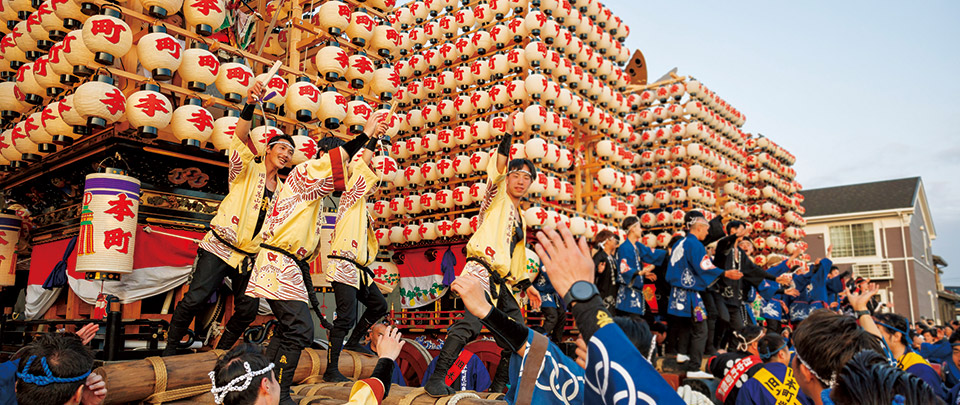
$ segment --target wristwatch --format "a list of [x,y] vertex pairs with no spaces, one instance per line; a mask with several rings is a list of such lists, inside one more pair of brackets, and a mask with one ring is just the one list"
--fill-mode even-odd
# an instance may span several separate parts
[[599,292],[595,284],[582,280],[574,283],[570,288],[563,298],[566,303],[583,302],[587,301],[594,297],[599,295]]
[[871,315],[870,311],[868,310],[861,310],[859,311],[855,311],[856,318],[858,318],[858,319],[863,316],[867,315],[867,316]]

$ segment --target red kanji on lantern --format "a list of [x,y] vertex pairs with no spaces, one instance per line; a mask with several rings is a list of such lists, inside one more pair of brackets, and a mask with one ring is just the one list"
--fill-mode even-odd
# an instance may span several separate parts
[[203,109],[201,110],[195,111],[187,121],[193,123],[195,127],[199,131],[204,131],[207,127],[212,128],[213,126],[213,119],[209,112]]
[[508,24],[508,28],[515,33],[517,32],[517,28],[522,24],[523,24],[523,20],[519,19],[520,18],[515,18]]
[[280,96],[285,96],[288,88],[286,80],[280,77],[275,76],[271,77],[267,84],[267,87],[274,89],[278,92]]
[[131,208],[134,200],[129,199],[126,194],[117,194],[117,198],[107,202],[112,207],[104,210],[104,213],[112,215],[118,221],[122,221],[126,217],[134,218],[135,216]]
[[399,46],[401,42],[401,39],[398,32],[394,29],[389,29],[386,34],[386,38],[394,43],[394,45]]
[[205,54],[198,57],[198,66],[208,67],[211,74],[217,74],[219,66],[219,62],[213,55]]
[[320,96],[319,91],[316,87],[310,86],[303,86],[299,88],[298,95],[306,96],[314,103],[318,102]]
[[354,18],[354,23],[362,26],[367,31],[372,31],[376,25],[375,21],[365,14],[360,14],[362,15],[357,15],[355,19]]
[[317,153],[317,148],[315,142],[304,142],[299,150],[306,156],[309,158],[313,158]]
[[[135,105],[136,108],[140,108],[144,114],[150,117],[154,117],[157,111],[160,111],[167,114],[169,111],[163,101],[157,97],[155,93],[149,93],[137,101],[140,103]],[[64,106],[62,102],[60,106]],[[66,108],[69,109],[68,105]]]
[[102,34],[107,41],[115,44],[119,43],[121,32],[127,31],[127,28],[116,22],[114,18],[110,17],[94,20],[90,32],[94,35]]
[[215,10],[219,13],[223,12],[222,8],[217,0],[198,0],[191,5],[205,16],[209,16],[210,10]]
[[117,251],[118,253],[128,254],[129,240],[132,235],[132,232],[124,232],[122,228],[116,228],[116,229],[104,231],[104,246],[107,250],[114,246],[121,246]]
[[338,14],[341,16],[350,18],[351,14],[350,9],[348,5],[344,4],[338,6]]
[[156,42],[156,50],[161,51],[168,50],[170,55],[178,60],[180,57],[181,47],[180,43],[176,41],[173,37],[167,36],[159,38]]
[[248,86],[250,78],[254,75],[249,71],[239,66],[230,68],[227,71],[226,79],[237,79],[238,83],[244,86]]
[[108,112],[113,115],[124,112],[125,110],[125,98],[118,88],[113,88],[110,92],[106,93],[106,98],[100,99],[101,102],[107,105]]
[[28,137],[26,133],[23,131],[21,126],[14,126],[14,127],[11,133],[11,139],[14,143],[18,139],[24,139]]

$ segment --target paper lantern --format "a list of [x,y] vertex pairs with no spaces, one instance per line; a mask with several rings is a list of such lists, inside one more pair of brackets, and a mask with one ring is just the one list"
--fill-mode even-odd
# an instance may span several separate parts
[[40,124],[45,132],[50,135],[50,142],[59,145],[67,145],[72,144],[74,139],[73,128],[69,125],[65,123],[58,112],[61,103],[58,101],[47,105],[40,113]]
[[387,246],[391,244],[390,235],[390,229],[386,228],[379,228],[375,230],[375,236],[378,242],[379,246]]
[[173,105],[165,95],[159,92],[159,87],[153,84],[145,84],[142,90],[135,93],[128,97],[126,103],[127,119],[131,126],[136,127],[140,136],[144,138],[157,138],[159,130],[165,128],[170,122],[173,116]]
[[378,200],[372,204],[371,211],[373,216],[380,219],[385,219],[390,218],[391,214],[390,206],[389,201],[385,200]]
[[396,226],[390,228],[389,233],[389,239],[391,244],[401,244],[406,242],[404,235],[404,227]]
[[395,197],[390,200],[389,205],[390,210],[394,215],[401,216],[407,214],[407,212],[404,203],[404,197]]
[[45,88],[45,94],[49,97],[54,97],[60,94],[64,91],[63,85],[60,80],[60,75],[53,70],[50,58],[54,57],[61,60],[60,53],[61,46],[60,43],[50,48],[51,52],[44,56],[38,58],[33,64],[33,73],[34,79],[40,87]]
[[239,120],[239,113],[235,110],[227,110],[226,115],[215,120],[213,130],[209,139],[217,150],[224,151],[230,148],[236,127]]
[[0,132],[0,155],[5,160],[10,162],[11,166],[17,167],[22,166],[23,154],[16,148],[12,138],[13,131],[16,127]]
[[21,65],[17,72],[16,79],[16,86],[18,90],[23,96],[22,100],[32,105],[38,105],[43,104],[46,99],[46,89],[39,84],[36,79],[33,67],[36,62],[32,62]]
[[371,160],[371,164],[380,181],[385,182],[393,182],[399,172],[399,167],[396,161],[391,157],[382,155],[378,155]]
[[349,57],[349,65],[345,74],[347,80],[350,81],[350,86],[355,89],[361,89],[373,78],[374,68],[373,62],[362,52],[360,52]]
[[185,145],[199,147],[208,140],[213,130],[213,117],[209,111],[201,105],[202,101],[198,99],[189,99],[187,104],[181,106],[174,110],[170,123],[174,136],[178,139]]
[[185,0],[182,10],[186,21],[185,25],[189,28],[193,28],[194,32],[202,36],[210,36],[222,26],[227,13],[227,3],[223,0]]
[[27,60],[32,61],[43,54],[38,45],[37,40],[28,34],[27,23],[29,22],[25,19],[22,21],[18,22],[11,32],[11,37],[17,48],[23,51]]
[[56,146],[53,142],[53,138],[46,130],[42,124],[42,111],[29,115],[23,122],[23,128],[30,140],[37,145],[38,150],[43,154],[54,152],[57,150]]
[[[178,71],[187,88],[193,91],[204,92],[207,86],[218,80],[219,74],[221,68],[220,63],[216,56],[207,50],[204,44],[197,42],[192,45],[191,48],[184,51],[180,67]],[[243,69],[235,70],[236,66],[230,66],[235,69],[230,76],[238,76],[242,80],[245,76],[247,81],[252,74],[252,70],[249,77]],[[233,97],[233,102],[239,102],[239,98]],[[245,90],[241,97],[246,96]]]
[[445,211],[450,209],[454,207],[455,203],[453,196],[453,192],[448,189],[439,189],[435,194],[435,199],[437,204],[437,208]]
[[22,161],[31,162],[38,161],[48,153],[40,151],[38,143],[29,138],[27,124],[28,126],[29,117],[15,124],[10,134],[9,139],[16,150],[20,152]]
[[113,79],[99,74],[94,79],[79,86],[74,94],[74,106],[81,117],[87,120],[87,125],[94,128],[102,128],[119,120],[124,115],[126,106],[126,99],[121,91],[113,85]]
[[30,105],[22,101],[22,93],[17,87],[15,82],[6,81],[8,82],[0,82],[0,118],[7,120],[14,120],[22,114],[30,109]]
[[[62,20],[62,28],[66,28],[68,30],[76,30],[81,28],[84,21],[90,17],[86,14],[84,14],[78,1],[72,0],[53,0],[51,9],[58,18]],[[179,9],[179,5],[175,8]]]
[[262,125],[254,128],[250,131],[249,136],[252,142],[255,146],[257,150],[257,155],[262,155],[266,148],[267,141],[275,136],[283,134],[283,131],[273,125],[277,124],[273,120],[268,120],[266,125]]
[[[120,12],[111,8],[103,7],[100,15],[91,16],[84,22],[82,30],[82,39],[85,47],[90,51],[95,53],[95,62],[105,65],[112,65],[116,57],[121,57],[129,51],[132,45],[132,33],[127,23],[123,21]],[[194,0],[198,1],[210,1],[208,0]]]
[[403,201],[403,205],[405,210],[407,214],[415,215],[421,213],[423,209],[420,200],[420,195],[413,194],[408,196],[404,197]]
[[471,235],[474,231],[471,225],[471,218],[463,217],[459,217],[455,219],[453,224],[456,234],[460,236],[466,236]]
[[27,20],[27,33],[38,42],[38,47],[42,50],[49,50],[55,41],[60,41],[67,34],[62,30],[64,29],[63,22],[54,12],[54,6],[49,0],[40,4],[37,9]]
[[411,224],[412,225],[406,225],[403,229],[404,242],[414,243],[419,242],[422,240],[419,230],[420,226]]
[[342,94],[338,93],[333,86],[328,86],[326,90],[321,94],[321,103],[318,112],[318,118],[323,121],[325,128],[334,130],[340,127],[342,121],[346,116],[347,99]]
[[432,222],[425,222],[418,227],[418,232],[421,240],[435,240],[438,236],[436,224]]
[[19,216],[8,213],[0,213],[0,241],[3,241],[0,245],[0,287],[5,286],[11,286],[15,285],[16,277],[16,265],[17,259],[16,254],[19,238],[22,220]]
[[385,102],[393,100],[393,94],[396,93],[400,85],[400,79],[395,70],[389,67],[382,67],[375,70],[372,76],[370,84],[371,92],[379,96],[380,100]]
[[[341,80],[350,65],[349,55],[342,49],[336,41],[329,41],[326,47],[321,48],[313,58],[314,64],[317,68],[318,72],[329,82],[335,82]],[[324,6],[331,3],[327,1]]]
[[452,198],[456,206],[466,206],[471,205],[473,201],[470,195],[470,187],[464,186],[458,186],[452,190]]
[[132,271],[136,239],[140,188],[140,180],[124,175],[121,170],[109,169],[107,173],[94,173],[86,176],[77,247],[76,271],[89,273],[86,278],[115,278]]
[[367,14],[365,9],[361,8],[351,14],[349,23],[345,30],[348,38],[350,38],[351,43],[359,47],[363,47],[372,39],[374,29],[377,25],[376,21],[369,15]]
[[[140,3],[145,11],[150,15],[159,19],[164,19],[169,15],[175,13],[181,9],[184,0],[140,0]],[[66,0],[69,2],[72,0]]]
[[396,29],[388,25],[378,25],[373,29],[372,38],[370,38],[370,48],[377,53],[377,55],[383,58],[389,58],[397,49],[401,47],[401,36]]
[[435,181],[439,179],[439,174],[436,168],[436,164],[432,162],[423,162],[420,168],[421,175],[428,186],[433,185]]
[[280,76],[275,74],[271,77],[267,77],[267,72],[254,77],[255,82],[263,83],[264,87],[262,100],[261,100],[263,109],[268,112],[276,113],[278,109],[278,105],[285,104],[289,86],[286,80]]
[[478,203],[482,201],[486,195],[487,187],[486,183],[482,182],[476,182],[471,185],[469,191],[470,197],[474,203]]
[[224,95],[224,99],[232,103],[240,103],[246,96],[249,89],[254,83],[253,79],[254,77],[253,71],[245,64],[234,62],[228,62],[219,67],[217,75],[215,80],[216,86],[220,93]]
[[321,104],[321,91],[317,86],[310,82],[309,78],[305,77],[300,77],[296,83],[290,85],[285,101],[286,111],[288,115],[293,115],[299,122],[307,122],[314,119]]
[[404,169],[403,174],[407,182],[409,187],[422,186],[425,181],[422,174],[421,167],[416,165],[411,165]]
[[302,128],[297,130],[292,137],[294,141],[294,150],[293,155],[287,165],[289,167],[295,166],[308,160],[316,157],[318,149],[316,141],[308,135],[308,131]]

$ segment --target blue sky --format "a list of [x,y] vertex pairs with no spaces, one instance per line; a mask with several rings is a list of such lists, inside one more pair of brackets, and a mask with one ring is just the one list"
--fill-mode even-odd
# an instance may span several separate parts
[[694,76],[746,115],[745,131],[764,134],[797,156],[798,180],[806,189],[914,176],[922,176],[939,238],[933,242],[934,252],[950,263],[943,278],[946,285],[960,285],[960,121],[960,2],[824,1],[783,2],[765,1],[718,2],[610,0],[602,2],[632,28],[625,45],[644,52],[652,81],[676,66],[680,74]]

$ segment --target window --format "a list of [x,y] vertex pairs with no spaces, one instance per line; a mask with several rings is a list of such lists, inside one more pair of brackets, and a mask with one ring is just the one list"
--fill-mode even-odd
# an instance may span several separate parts
[[872,280],[891,279],[893,278],[892,268],[889,263],[877,263],[873,264],[856,264],[852,266],[853,273],[854,277],[860,277],[867,278]]
[[875,238],[872,223],[857,224],[833,226],[829,227],[830,237],[830,241],[833,246],[833,255],[836,257],[853,257],[876,256]]

